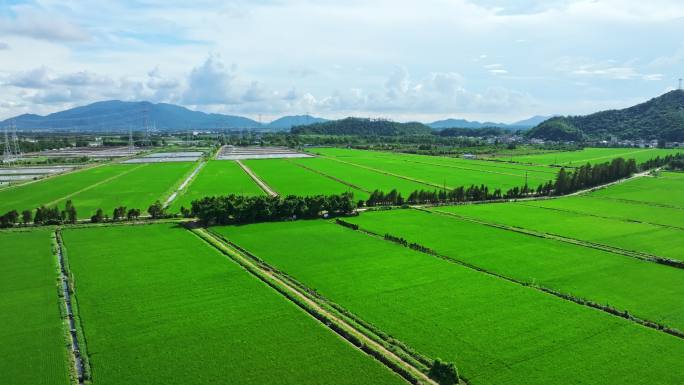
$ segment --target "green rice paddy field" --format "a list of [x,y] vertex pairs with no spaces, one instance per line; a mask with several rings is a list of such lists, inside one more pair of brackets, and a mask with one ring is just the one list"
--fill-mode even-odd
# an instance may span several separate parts
[[187,230],[169,225],[142,225],[138,226],[119,226],[64,230],[63,236],[74,281],[81,321],[87,342],[94,384],[277,384],[404,384],[399,377],[334,334],[276,292],[255,278]]
[[513,156],[507,157],[499,157],[500,160],[543,165],[558,165],[579,167],[587,163],[594,164],[608,162],[615,158],[621,157],[625,159],[635,159],[637,163],[641,163],[650,159],[680,152],[684,152],[682,149],[666,149],[644,148],[586,148],[576,151],[572,151],[554,152],[536,155]]
[[256,183],[241,168],[235,161],[226,161],[212,160],[207,162],[191,182],[173,202],[170,209],[176,213],[182,205],[187,208],[191,208],[191,201],[199,199],[209,196],[221,196],[234,194],[239,195],[264,195],[264,193]]
[[430,185],[429,189],[444,188],[453,188],[464,185],[468,186],[472,184],[478,185],[485,184],[491,189],[500,188],[505,189],[524,185],[527,177],[528,184],[533,185],[546,182],[555,176],[557,169],[537,166],[529,166],[452,158],[404,154],[334,148],[317,148],[310,151],[333,160],[371,169],[381,173],[383,172],[410,178],[421,183]]
[[388,233],[430,248],[441,254],[520,281],[531,283],[630,312],[639,317],[684,330],[684,308],[678,305],[684,295],[684,270],[594,249],[482,225],[439,214],[409,209],[371,212],[347,220],[380,235]]
[[532,201],[525,203],[530,206],[542,207],[562,212],[579,213],[594,216],[603,217],[632,222],[644,222],[658,225],[675,227],[684,229],[684,209],[678,209],[670,207],[656,206],[646,203],[632,202],[628,202],[611,199],[606,199],[599,197],[594,194],[587,194],[578,196],[566,197],[559,199]]
[[367,169],[321,157],[307,158],[292,159],[293,162],[307,167],[342,180],[346,182],[354,185],[367,192],[371,192],[377,189],[384,192],[389,192],[394,189],[406,196],[417,190],[433,190],[434,186],[419,183],[409,180],[377,172]]
[[[537,201],[515,203],[468,205],[441,207],[433,209],[437,211],[451,213],[492,223],[528,229],[536,231],[624,249],[676,260],[684,261],[684,242],[673,242],[673,240],[684,239],[684,229],[618,219],[599,217],[602,209],[602,202],[588,201],[594,206],[584,206],[585,210],[593,210],[594,214],[588,213],[552,210],[544,207],[537,206]],[[561,198],[556,205],[563,205],[563,198]],[[675,217],[678,210],[670,210]]]
[[63,175],[41,181],[0,190],[0,212],[4,213],[13,209],[19,210],[34,209],[41,205],[60,205],[61,209],[67,200],[71,199],[76,207],[79,218],[89,218],[98,208],[102,208],[110,216],[114,207],[121,206],[140,209],[144,212],[150,204],[157,200],[163,201],[194,167],[196,163],[188,162],[172,163],[124,164],[110,164]]
[[684,245],[672,239],[681,239],[684,229],[684,200],[682,192],[684,188],[684,173],[668,172],[660,172],[656,177],[648,176],[632,179],[586,194],[547,200],[537,200],[507,204],[442,207],[435,209],[497,223],[526,228],[608,245],[680,260],[684,257]]
[[356,189],[335,180],[298,166],[294,163],[286,159],[261,159],[257,160],[247,160],[242,162],[256,173],[260,178],[280,195],[295,195],[299,196],[322,195],[340,194],[346,192],[353,192],[355,199],[366,199],[369,195],[361,190]]
[[[639,178],[614,186],[608,189],[601,189],[592,194],[592,196],[607,199],[623,201],[629,203],[634,203],[656,205],[661,205],[665,207],[684,209],[684,174],[680,172],[661,172],[657,178]],[[679,213],[679,211],[675,211],[672,213]]]
[[218,232],[369,322],[427,355],[455,362],[471,384],[534,384],[622,382],[678,384],[684,376],[684,368],[680,363],[684,350],[683,340],[611,315],[567,301],[427,255],[324,221],[300,221],[289,223],[268,223],[236,227],[214,228]]
[[37,230],[29,232],[7,231],[0,232],[0,252],[2,264],[0,271],[0,288],[3,294],[0,300],[0,383],[18,385],[38,385],[69,384],[68,363],[65,334],[60,313],[57,261],[52,251],[50,231],[46,230]]

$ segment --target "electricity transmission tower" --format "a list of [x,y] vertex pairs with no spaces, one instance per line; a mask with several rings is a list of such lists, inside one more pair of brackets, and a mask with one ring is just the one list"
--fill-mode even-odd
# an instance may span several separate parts
[[12,132],[12,136],[13,152],[14,156],[17,160],[22,157],[22,152],[19,143],[19,141],[16,125],[13,119],[11,123]]
[[130,154],[134,153],[135,149],[134,150],[134,145],[132,133],[132,127],[129,126],[128,148],[128,153]]
[[10,144],[7,126],[5,126],[4,129],[4,148],[3,159],[3,163],[10,163],[14,160],[13,159],[12,149]]

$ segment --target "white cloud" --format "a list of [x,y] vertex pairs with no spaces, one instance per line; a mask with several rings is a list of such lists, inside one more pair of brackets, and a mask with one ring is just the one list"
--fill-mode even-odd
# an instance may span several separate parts
[[234,66],[227,68],[218,55],[211,55],[206,60],[203,65],[192,70],[188,80],[188,87],[183,94],[183,102],[187,104],[196,105],[225,104],[234,104],[240,99],[234,96],[233,84],[236,67]]
[[50,41],[79,42],[85,41],[90,38],[89,34],[80,26],[67,20],[58,14],[53,12],[46,12],[35,8],[23,6],[19,6],[14,9],[14,17],[6,16],[0,18],[0,32],[11,35],[25,36],[37,39]]
[[[241,113],[296,113],[320,111],[331,116],[350,113],[415,117],[427,114],[463,114],[472,118],[501,120],[521,114],[584,113],[629,100],[644,100],[661,92],[667,80],[681,77],[684,4],[679,0],[548,0],[462,0],[314,2],[307,0],[275,1],[186,2],[154,0],[92,3],[72,0],[42,0],[19,5],[5,5],[0,12],[0,40],[12,50],[0,50],[0,88],[4,102],[0,109],[2,118],[24,112],[40,112],[105,98],[145,99],[185,104],[194,108]],[[561,61],[569,52],[585,60]],[[240,62],[240,70],[223,63]]]
[[614,60],[609,60],[597,62],[587,58],[575,58],[567,57],[558,61],[556,69],[571,76],[578,77],[618,80],[642,80],[653,81],[662,80],[664,75],[659,73],[645,73],[640,71],[634,62],[619,63]]

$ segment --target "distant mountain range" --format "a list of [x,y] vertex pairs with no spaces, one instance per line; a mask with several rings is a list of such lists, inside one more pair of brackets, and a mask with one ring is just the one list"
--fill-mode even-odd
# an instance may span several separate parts
[[[196,111],[177,105],[162,103],[153,103],[144,101],[132,102],[114,100],[98,102],[46,115],[25,114],[0,122],[0,126],[7,126],[12,120],[18,130],[43,129],[85,131],[126,131],[130,129],[136,131],[143,130],[146,124],[158,130],[217,129],[260,129],[278,131],[286,131],[293,127],[325,122],[329,120],[308,115],[284,116],[269,123],[263,124],[245,117]],[[513,130],[530,128],[545,118],[539,116],[511,124],[469,121],[461,119],[448,119],[426,124],[437,131],[448,128],[488,128],[495,127]]]
[[471,121],[460,119],[449,119],[436,121],[428,124],[427,125],[434,129],[439,130],[451,128],[471,128],[475,129],[484,128],[502,128],[511,130],[526,129],[533,127],[550,118],[550,116],[538,116],[538,115],[530,118],[509,124],[504,123]]
[[146,124],[158,130],[211,129],[256,129],[289,130],[292,126],[322,122],[327,120],[307,115],[293,116],[285,116],[266,124],[261,123],[245,117],[213,113],[207,113],[190,110],[184,107],[166,103],[132,102],[114,100],[95,103],[58,112],[43,116],[32,114],[25,114],[2,121],[1,126],[9,125],[12,120],[18,130],[35,129],[49,129],[83,131],[139,130],[143,130]]
[[627,140],[662,140],[674,142],[684,142],[684,90],[674,90],[640,104],[624,109],[603,111],[584,116],[564,116],[548,119],[530,130],[526,133],[529,137],[547,140],[574,141],[591,140],[608,140],[612,138]]

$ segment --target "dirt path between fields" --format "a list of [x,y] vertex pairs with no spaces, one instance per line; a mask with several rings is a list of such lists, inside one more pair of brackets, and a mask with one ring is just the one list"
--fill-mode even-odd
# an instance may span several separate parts
[[[269,280],[276,283],[281,289],[273,288],[279,291],[284,290],[307,305],[302,307],[297,301],[293,301],[315,319],[334,331],[349,343],[358,348],[356,344],[352,343],[347,337],[331,327],[331,323],[360,341],[364,345],[397,363],[412,376],[418,379],[421,384],[438,385],[423,372],[405,361],[397,355],[372,339],[349,323],[333,314],[297,288],[281,278],[278,274],[271,270],[254,262],[250,257],[244,255],[238,250],[215,236],[210,232],[200,228],[192,230],[204,239],[211,238],[215,243],[209,242],[212,246],[220,249],[228,258],[233,260],[245,268],[250,273],[273,287]],[[311,313],[311,309],[319,315],[317,316]],[[396,372],[392,367],[390,369]],[[380,360],[383,364],[388,365]]]
[[239,160],[234,160],[253,180],[260,188],[270,196],[275,197],[279,195],[276,191],[269,186],[259,177],[247,166]]
[[182,191],[191,181],[199,172],[206,163],[206,161],[201,161],[197,166],[192,172],[174,192],[168,197],[164,203],[164,208],[167,208],[176,198]]

